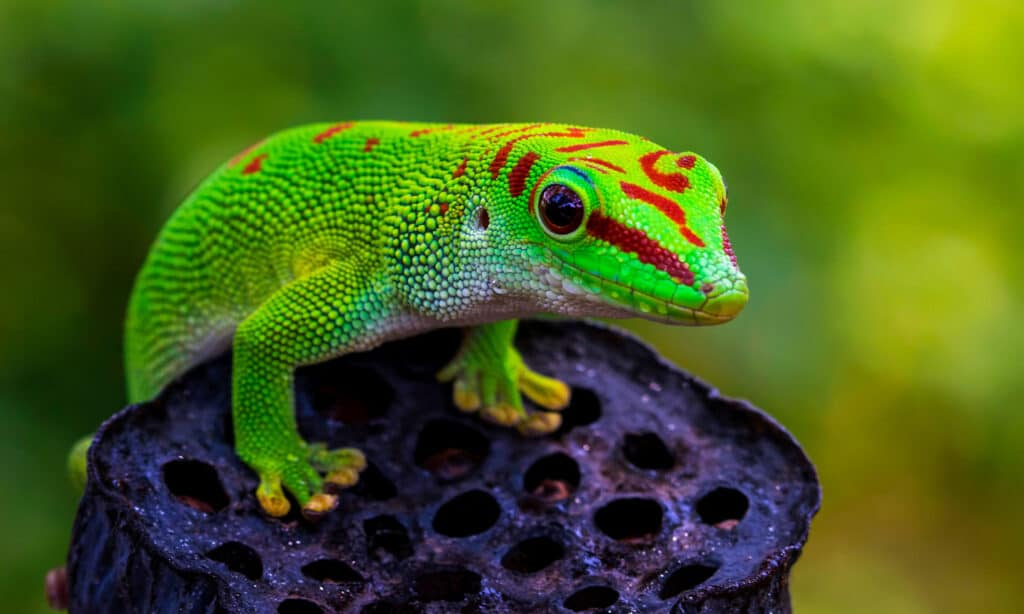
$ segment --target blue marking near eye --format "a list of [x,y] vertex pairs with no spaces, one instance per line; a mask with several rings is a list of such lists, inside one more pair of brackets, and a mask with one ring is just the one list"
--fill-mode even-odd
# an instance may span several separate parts
[[577,175],[588,183],[593,185],[593,180],[588,174],[581,170],[575,167],[571,166],[563,166],[558,169],[563,169],[571,172]]

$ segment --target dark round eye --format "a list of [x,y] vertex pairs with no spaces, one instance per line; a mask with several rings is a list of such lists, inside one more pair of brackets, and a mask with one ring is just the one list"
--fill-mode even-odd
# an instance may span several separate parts
[[561,235],[569,234],[577,230],[583,221],[585,208],[581,198],[575,191],[565,185],[553,184],[544,188],[540,196],[539,209],[541,220],[550,232]]

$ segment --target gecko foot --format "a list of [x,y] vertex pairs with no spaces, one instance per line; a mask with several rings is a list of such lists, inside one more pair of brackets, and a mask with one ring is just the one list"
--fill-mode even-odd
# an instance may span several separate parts
[[436,375],[441,382],[453,381],[453,400],[456,407],[463,412],[479,412],[482,419],[503,426],[513,427],[529,437],[551,433],[561,425],[561,416],[548,411],[540,412],[529,411],[523,407],[522,393],[543,408],[556,411],[564,408],[569,402],[570,392],[568,386],[559,380],[538,374],[527,367],[518,352],[509,346],[502,357],[489,352],[463,351]]
[[329,450],[322,444],[312,444],[278,458],[247,461],[260,475],[260,484],[256,492],[261,507],[271,517],[283,517],[289,512],[291,505],[284,491],[290,493],[302,508],[303,515],[308,519],[315,519],[333,510],[338,504],[338,496],[324,491],[325,486],[348,487],[357,483],[359,474],[366,466],[365,456],[358,450],[350,448]]

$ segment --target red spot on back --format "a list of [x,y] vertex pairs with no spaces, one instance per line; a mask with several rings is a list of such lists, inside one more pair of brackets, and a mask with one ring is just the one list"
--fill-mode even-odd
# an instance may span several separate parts
[[641,167],[649,179],[656,185],[664,189],[674,192],[681,193],[690,186],[688,178],[680,173],[663,173],[657,170],[655,166],[659,159],[670,152],[666,150],[661,150],[646,154],[639,159]]
[[605,141],[589,143],[584,143],[557,148],[556,151],[563,153],[572,153],[589,149],[622,145],[627,145],[628,143],[623,140],[609,140]]
[[444,215],[448,212],[449,207],[448,203],[442,203],[439,205],[439,209],[440,215]]
[[518,142],[526,139],[544,137],[581,138],[592,129],[573,127],[563,132],[549,132],[534,134],[528,134],[520,135],[509,140],[504,145],[496,154],[489,167],[492,179],[496,179],[500,171],[507,162],[513,148]]
[[693,155],[684,155],[678,159],[676,163],[678,167],[683,168],[689,170],[693,168],[696,162],[696,157]]
[[588,220],[586,228],[588,234],[598,239],[605,241],[623,251],[635,254],[640,261],[654,266],[670,275],[681,283],[692,286],[695,280],[694,275],[685,262],[680,259],[678,255],[663,247],[656,241],[650,238],[642,231],[627,227],[614,219],[603,215],[600,211],[594,211]]
[[331,126],[313,138],[313,142],[319,144],[332,137],[354,126],[354,122],[342,122]]
[[640,200],[654,206],[677,224],[682,235],[692,244],[698,247],[704,247],[705,243],[687,227],[685,213],[675,201],[650,191],[640,186],[625,182],[620,182],[620,187],[627,196]]
[[244,175],[252,174],[261,170],[263,161],[269,156],[265,153],[261,153],[255,157],[243,168],[242,173]]
[[516,197],[522,194],[525,189],[527,180],[531,169],[534,164],[541,156],[534,152],[528,152],[517,162],[515,166],[509,174],[509,191],[511,196]]
[[373,148],[380,144],[380,139],[372,137],[366,140],[363,150],[363,152],[371,152]]
[[468,162],[468,158],[464,158],[460,164],[453,172],[452,177],[457,178],[465,174]]
[[[626,173],[624,168],[602,159],[592,158],[573,157],[568,159],[571,161],[579,161],[621,173]],[[599,168],[603,172],[607,172]]]
[[453,124],[448,124],[441,127],[434,127],[422,129],[415,130],[409,134],[410,137],[415,138],[429,134],[436,131],[444,131],[449,130],[453,128]]

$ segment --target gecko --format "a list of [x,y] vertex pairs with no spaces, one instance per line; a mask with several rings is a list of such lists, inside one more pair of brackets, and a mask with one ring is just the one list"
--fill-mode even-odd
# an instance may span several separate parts
[[556,431],[571,394],[566,383],[531,370],[513,345],[518,319],[539,313],[575,317],[639,317],[674,325],[718,324],[733,319],[747,303],[748,290],[725,229],[727,190],[718,168],[696,153],[673,152],[639,136],[619,131],[550,123],[494,124],[439,124],[381,121],[344,121],[291,128],[257,142],[223,163],[186,198],[162,228],[135,280],[125,324],[125,365],[129,401],[147,401],[192,367],[230,349],[232,356],[231,404],[236,454],[258,475],[257,502],[268,515],[279,518],[290,511],[288,492],[306,515],[321,515],[337,507],[337,490],[355,484],[367,462],[360,450],[306,442],[296,430],[293,379],[296,368],[441,327],[463,327],[461,348],[436,377],[451,384],[454,407],[532,437]]

